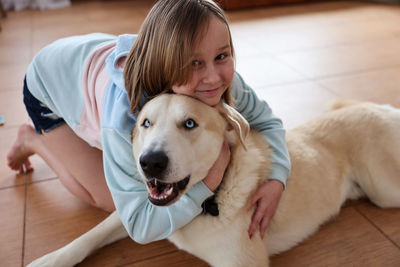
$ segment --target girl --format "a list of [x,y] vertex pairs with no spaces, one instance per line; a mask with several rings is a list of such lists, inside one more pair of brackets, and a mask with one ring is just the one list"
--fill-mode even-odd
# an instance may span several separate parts
[[262,238],[268,224],[276,209],[290,170],[290,164],[281,121],[273,115],[267,104],[257,98],[253,90],[246,85],[238,74],[234,72],[233,46],[227,21],[222,10],[210,0],[159,0],[151,10],[144,22],[138,35],[127,35],[115,36],[104,34],[92,34],[61,39],[44,48],[37,54],[27,70],[24,86],[24,102],[35,127],[24,125],[20,127],[17,138],[8,155],[8,165],[15,170],[32,170],[28,156],[38,153],[54,171],[68,190],[85,202],[108,211],[116,209],[129,235],[137,242],[144,243],[168,237],[172,232],[186,224],[202,212],[202,204],[220,184],[230,157],[229,147],[224,143],[219,157],[205,179],[194,186],[176,203],[167,207],[154,206],[147,199],[147,191],[137,172],[132,153],[131,135],[137,113],[148,100],[157,95],[167,91],[194,97],[213,107],[221,101],[233,102],[238,111],[249,121],[250,125],[263,133],[273,148],[273,171],[253,197],[249,208],[256,205],[249,231],[250,238],[259,226]]

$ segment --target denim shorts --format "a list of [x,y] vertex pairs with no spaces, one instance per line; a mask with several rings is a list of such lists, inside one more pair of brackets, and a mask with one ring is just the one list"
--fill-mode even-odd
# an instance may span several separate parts
[[64,119],[59,117],[54,113],[44,104],[34,97],[30,92],[27,86],[26,79],[25,77],[24,81],[23,96],[23,100],[27,111],[34,125],[36,132],[40,134],[44,131],[45,133],[65,123]]

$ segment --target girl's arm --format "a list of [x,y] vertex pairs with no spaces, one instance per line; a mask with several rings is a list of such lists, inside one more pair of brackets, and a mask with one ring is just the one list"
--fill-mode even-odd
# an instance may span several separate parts
[[261,132],[268,142],[273,151],[271,156],[272,164],[272,172],[268,178],[269,179],[279,180],[285,187],[287,178],[289,177],[291,165],[285,139],[285,131],[282,124],[282,121],[273,114],[271,109],[265,101],[259,99],[253,90],[246,84],[238,73],[236,73],[231,84],[231,92],[235,102],[234,103],[236,108],[245,118],[249,123],[251,127],[256,129]]
[[237,73],[231,85],[231,89],[232,95],[236,101],[235,103],[238,110],[248,121],[250,125],[260,131],[265,137],[273,150],[271,157],[272,163],[272,171],[269,177],[266,177],[267,181],[258,188],[252,197],[249,204],[249,209],[255,206],[255,208],[248,231],[250,239],[258,228],[262,239],[270,221],[276,211],[289,174],[291,165],[285,139],[285,132],[280,119],[273,115],[271,110],[265,101],[259,100],[254,91],[249,86],[245,84],[242,78]]

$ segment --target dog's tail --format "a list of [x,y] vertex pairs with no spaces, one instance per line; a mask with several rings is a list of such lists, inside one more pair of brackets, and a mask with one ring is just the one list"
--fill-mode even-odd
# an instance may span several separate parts
[[331,105],[331,110],[335,110],[343,108],[349,106],[361,103],[363,102],[361,101],[349,99],[338,99],[340,100],[335,100]]

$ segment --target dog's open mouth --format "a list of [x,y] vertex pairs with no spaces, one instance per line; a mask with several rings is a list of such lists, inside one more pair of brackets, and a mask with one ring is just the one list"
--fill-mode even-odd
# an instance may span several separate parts
[[148,197],[149,201],[155,205],[160,206],[166,206],[174,200],[179,196],[180,191],[184,190],[189,182],[190,176],[187,177],[178,182],[172,183],[168,183],[162,182],[156,179],[153,179],[146,181],[146,186],[149,193]]

